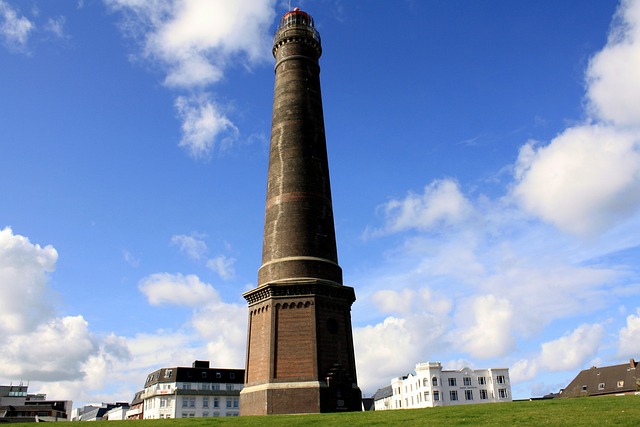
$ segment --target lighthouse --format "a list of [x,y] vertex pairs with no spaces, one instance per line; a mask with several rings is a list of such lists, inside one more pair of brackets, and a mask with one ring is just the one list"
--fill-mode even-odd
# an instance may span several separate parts
[[275,80],[262,257],[262,264],[258,271],[257,287],[243,294],[249,310],[245,384],[240,396],[241,415],[256,415],[353,411],[361,411],[361,393],[357,383],[351,321],[351,307],[355,299],[354,288],[343,285],[341,268],[338,262],[321,93],[319,59],[322,53],[321,39],[311,15],[297,8],[283,15],[275,34],[272,52],[275,58]]

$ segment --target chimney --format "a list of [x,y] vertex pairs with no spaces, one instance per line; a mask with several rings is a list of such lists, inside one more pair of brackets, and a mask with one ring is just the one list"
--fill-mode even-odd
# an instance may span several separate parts
[[193,362],[192,367],[195,368],[203,368],[208,369],[210,366],[209,361],[201,361],[197,360]]

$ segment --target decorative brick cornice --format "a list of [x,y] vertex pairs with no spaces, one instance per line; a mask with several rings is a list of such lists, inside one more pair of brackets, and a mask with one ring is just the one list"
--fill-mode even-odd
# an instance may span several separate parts
[[325,281],[315,280],[294,279],[285,281],[272,282],[244,293],[243,296],[250,305],[259,303],[268,299],[304,296],[322,296],[344,300],[351,304],[355,301],[355,293],[353,288]]

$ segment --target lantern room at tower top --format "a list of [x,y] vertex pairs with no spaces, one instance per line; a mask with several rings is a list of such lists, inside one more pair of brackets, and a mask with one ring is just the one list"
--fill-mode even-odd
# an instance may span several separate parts
[[313,18],[307,13],[296,7],[291,11],[287,13],[281,18],[274,40],[281,36],[281,32],[292,27],[300,28],[301,27],[305,28],[318,43],[321,43],[320,35],[315,28]]

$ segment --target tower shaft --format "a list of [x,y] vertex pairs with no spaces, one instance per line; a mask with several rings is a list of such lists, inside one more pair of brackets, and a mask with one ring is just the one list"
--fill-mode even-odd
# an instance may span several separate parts
[[361,393],[357,387],[350,310],[355,298],[353,288],[342,286],[342,270],[338,264],[320,84],[320,69],[318,60],[322,52],[320,38],[310,15],[297,9],[283,16],[274,38],[275,82],[262,260],[258,275],[258,287],[244,294],[249,306],[249,319],[245,387],[241,394],[241,414],[246,415],[324,412],[361,410]]

